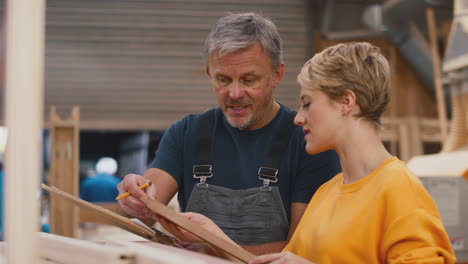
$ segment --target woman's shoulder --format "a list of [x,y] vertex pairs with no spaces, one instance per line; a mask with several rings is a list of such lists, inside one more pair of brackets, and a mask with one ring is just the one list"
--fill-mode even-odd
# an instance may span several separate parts
[[408,168],[404,162],[395,157],[393,157],[381,170],[379,174],[379,180],[383,182],[384,184],[392,187],[407,188],[412,188],[416,187],[419,188],[423,188],[421,182],[417,176]]
[[337,174],[336,175],[326,182],[322,184],[316,192],[316,194],[323,193],[327,193],[331,191],[331,190],[335,188],[339,188],[342,185],[343,181],[343,173],[341,172]]
[[397,159],[387,164],[381,171],[379,175],[379,181],[381,194],[383,195],[388,206],[392,207],[392,204],[400,208],[406,208],[409,210],[413,210],[410,208],[424,208],[437,211],[434,201],[417,176],[409,170],[403,161]]

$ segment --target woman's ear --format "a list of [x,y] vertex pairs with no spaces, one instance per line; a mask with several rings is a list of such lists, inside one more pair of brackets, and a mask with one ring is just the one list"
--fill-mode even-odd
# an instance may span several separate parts
[[342,110],[341,110],[343,115],[347,115],[351,113],[357,106],[356,99],[356,95],[352,90],[346,89],[343,94],[340,101]]

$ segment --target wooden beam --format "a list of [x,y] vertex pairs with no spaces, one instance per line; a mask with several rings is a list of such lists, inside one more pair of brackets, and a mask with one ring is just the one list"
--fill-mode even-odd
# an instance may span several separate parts
[[87,241],[70,238],[51,234],[41,233],[41,252],[40,254],[42,258],[58,263],[67,264],[99,264],[104,263],[127,264],[136,263],[135,258],[135,254],[133,251],[123,248],[119,248]]
[[426,16],[428,29],[429,33],[433,68],[434,82],[436,93],[437,106],[440,125],[442,139],[444,142],[447,138],[448,130],[447,120],[446,109],[441,78],[440,58],[438,50],[437,35],[436,30],[434,9],[430,7],[426,9]]
[[[390,85],[391,88],[397,86],[396,73],[396,50],[394,46],[389,46],[388,59],[390,68],[390,72],[391,76]],[[390,92],[390,108],[389,110],[390,118],[393,119],[397,118],[397,99],[395,95],[396,93],[395,89],[391,89]],[[397,140],[391,140],[390,143],[390,152],[394,155],[398,154],[397,153]],[[397,132],[394,125],[392,128],[392,132],[397,133]]]
[[399,143],[400,141],[399,147],[399,151],[400,153],[399,158],[404,161],[408,161],[410,159],[411,155],[409,132],[408,124],[406,122],[402,122],[399,126]]
[[43,0],[11,0],[6,2],[6,41],[5,104],[6,108],[5,113],[8,135],[6,151],[5,176],[5,183],[3,187],[5,191],[5,238],[8,243],[7,252],[7,263],[37,263],[39,242],[37,235],[39,227],[39,203],[37,198],[42,168],[41,159],[42,135],[44,75],[44,23],[45,5]]
[[[111,225],[111,223],[110,223],[101,217],[97,216],[89,211],[87,210],[81,210],[80,208],[79,213],[79,217],[80,215],[79,221],[80,225],[82,223],[94,223],[107,225]],[[95,205],[111,211],[117,213],[119,209],[117,203],[95,203]]]
[[108,241],[109,245],[119,246],[133,251],[137,254],[138,264],[174,264],[185,263],[189,259],[191,264],[218,264],[239,263],[243,263],[235,259],[228,260],[208,255],[202,254],[179,248],[172,247],[164,245],[158,243],[146,242],[113,241]]

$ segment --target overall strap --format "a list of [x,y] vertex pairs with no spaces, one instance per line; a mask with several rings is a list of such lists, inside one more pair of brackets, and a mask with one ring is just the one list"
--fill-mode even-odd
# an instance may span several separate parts
[[193,174],[194,178],[199,178],[201,184],[205,184],[206,178],[209,178],[213,176],[212,168],[211,151],[214,117],[215,109],[210,109],[212,110],[207,111],[200,116],[198,132],[198,136],[196,146],[196,159],[197,159],[196,163],[193,167]]
[[296,111],[291,111],[284,119],[273,139],[270,150],[267,157],[266,161],[263,166],[259,168],[258,173],[258,178],[263,181],[263,186],[268,188],[269,182],[278,182],[278,177],[279,167],[281,163],[281,160],[287,147],[289,143],[290,138],[296,126],[294,123],[294,119],[296,115]]

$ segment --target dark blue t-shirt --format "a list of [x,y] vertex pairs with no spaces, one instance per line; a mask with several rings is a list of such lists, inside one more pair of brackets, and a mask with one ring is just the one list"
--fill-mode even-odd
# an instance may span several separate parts
[[[282,105],[274,119],[266,126],[257,130],[241,130],[230,125],[219,108],[215,108],[211,156],[213,161],[213,177],[208,179],[206,183],[237,190],[253,188],[262,186],[263,182],[259,180],[257,175],[259,167],[263,166],[272,142],[278,129],[282,124],[282,120],[293,111]],[[318,187],[341,171],[338,157],[334,151],[328,151],[315,155],[310,155],[305,152],[305,143],[302,128],[296,127],[290,139],[288,147],[284,151],[284,155],[279,170],[277,183],[271,183],[270,186],[278,186],[288,219],[290,214],[290,206],[292,202],[308,203]],[[196,162],[196,147],[200,114],[190,114],[172,125],[163,135],[154,160],[151,167],[161,169],[173,176],[179,187],[178,198],[181,208],[184,212],[192,190],[199,179],[193,179],[192,169]]]

